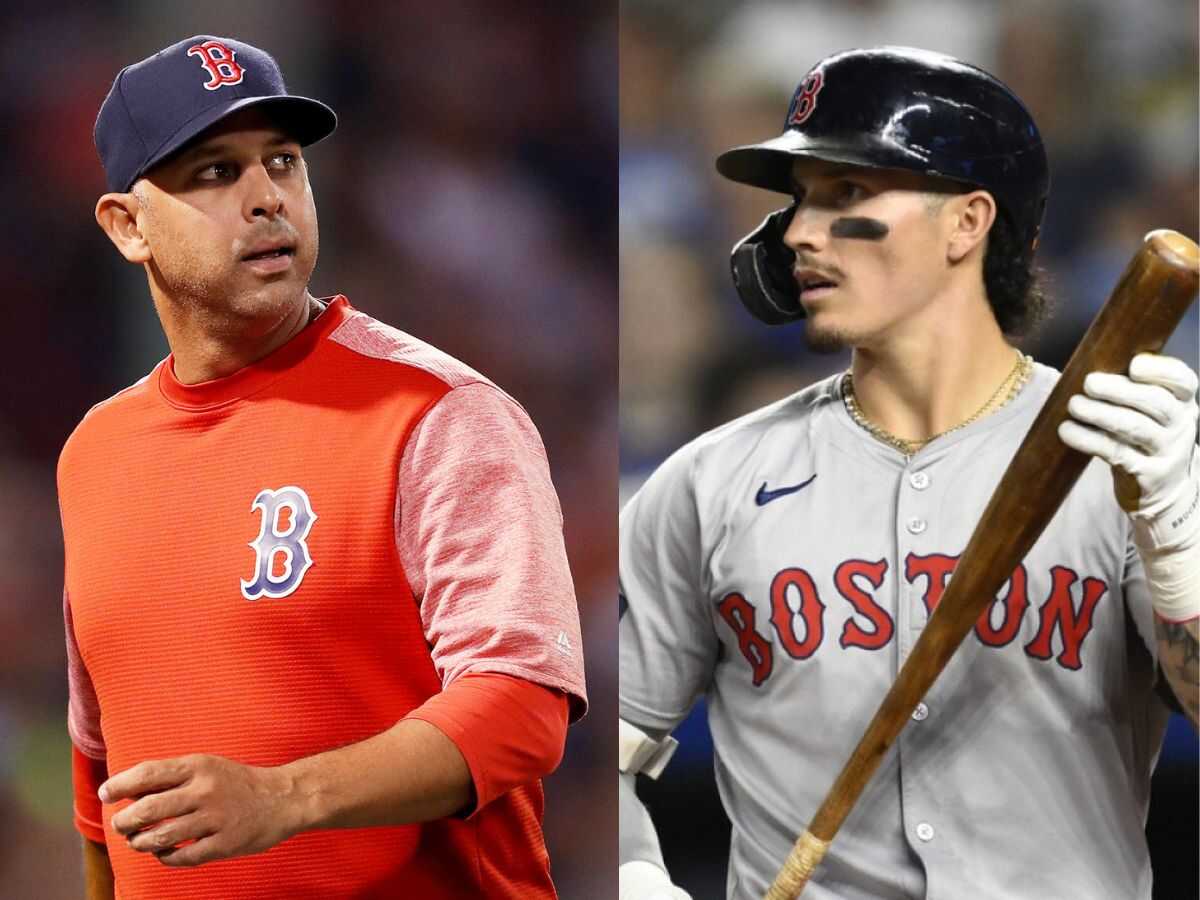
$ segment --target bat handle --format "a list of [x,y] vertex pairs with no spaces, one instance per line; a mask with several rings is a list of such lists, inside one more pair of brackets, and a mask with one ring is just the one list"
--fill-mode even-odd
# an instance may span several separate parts
[[765,895],[764,900],[795,900],[806,885],[812,873],[823,858],[829,846],[829,841],[819,839],[807,829],[796,842],[777,877]]

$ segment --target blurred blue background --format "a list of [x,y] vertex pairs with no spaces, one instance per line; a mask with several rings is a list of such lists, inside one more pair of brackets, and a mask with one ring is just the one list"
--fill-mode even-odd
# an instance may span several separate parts
[[[740,306],[728,275],[728,249],[785,198],[719,180],[712,163],[719,151],[779,134],[792,91],[812,64],[837,49],[898,43],[949,52],[982,66],[1006,81],[1030,107],[1047,142],[1053,181],[1038,255],[1058,307],[1051,322],[1021,346],[1041,361],[1061,369],[1147,230],[1165,226],[1198,237],[1197,7],[1194,0],[1071,0],[1049,3],[1032,0],[795,0],[788,2],[622,0],[620,7],[620,301],[621,305],[620,458],[623,502],[668,453],[699,433],[846,367],[850,357],[808,355],[797,325],[772,329],[757,324]],[[729,830],[713,788],[708,731],[701,708],[678,731],[682,749],[659,783],[645,783],[645,795],[659,823],[670,871],[700,900],[723,897]],[[1149,831],[1158,898],[1197,897],[1197,737],[1191,725],[1176,715],[1156,773]],[[1195,305],[1166,350],[1199,367],[1200,328]]]
[[290,2],[15,2],[0,7],[0,69],[9,88],[0,93],[0,191],[7,208],[0,220],[0,281],[6,289],[0,404],[0,806],[0,898],[43,900],[81,897],[78,839],[70,823],[70,778],[61,600],[62,555],[53,470],[60,445],[88,407],[139,378],[167,353],[140,268],[125,264],[94,222],[93,207],[105,184],[91,138],[96,112],[118,70],[179,39],[203,32],[236,37],[263,47],[279,60],[291,90],[330,102],[341,118],[335,135],[307,151],[320,219],[321,255],[311,288],[317,297],[344,292],[356,307],[439,346],[490,376],[523,403],[542,433],[564,512],[566,536],[583,622],[591,714],[570,732],[563,768],[546,782],[546,829],[555,880],[566,899],[615,894],[616,805],[611,776],[615,747],[615,580],[617,316],[616,283],[617,24],[615,3],[484,2],[486,0]]

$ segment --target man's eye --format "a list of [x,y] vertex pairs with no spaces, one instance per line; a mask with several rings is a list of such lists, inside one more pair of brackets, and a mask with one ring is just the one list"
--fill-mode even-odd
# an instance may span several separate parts
[[197,180],[208,181],[225,180],[233,175],[233,167],[225,163],[214,163],[200,170],[196,176]]
[[838,184],[836,191],[836,196],[839,202],[845,205],[850,205],[864,198],[866,194],[865,188],[853,182],[843,181]]
[[289,152],[283,152],[273,155],[270,161],[273,168],[289,170],[295,167],[298,158],[293,154]]

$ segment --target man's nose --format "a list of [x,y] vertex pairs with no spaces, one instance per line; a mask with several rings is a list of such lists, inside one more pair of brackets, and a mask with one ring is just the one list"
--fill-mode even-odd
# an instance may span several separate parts
[[825,247],[828,236],[829,215],[798,205],[783,236],[784,244],[795,252],[805,251],[818,252]]
[[251,168],[244,173],[247,183],[244,206],[247,220],[252,220],[260,217],[273,218],[280,214],[283,207],[283,193],[262,164]]

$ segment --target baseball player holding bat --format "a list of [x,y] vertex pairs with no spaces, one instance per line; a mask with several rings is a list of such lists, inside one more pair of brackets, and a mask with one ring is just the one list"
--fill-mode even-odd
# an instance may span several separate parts
[[[1050,177],[1040,135],[1028,111],[1004,84],[977,68],[940,54],[902,47],[842,52],[821,61],[801,80],[778,138],[727,152],[716,163],[723,176],[793,198],[734,248],[732,267],[740,298],[768,325],[805,318],[814,349],[853,347],[851,369],[702,436],[672,455],[627,505],[621,519],[620,731],[621,893],[623,900],[686,898],[665,872],[652,822],[635,793],[635,774],[658,776],[674,748],[670,733],[702,694],[707,700],[719,789],[732,823],[727,896],[761,898],[914,645],[1005,468],[1059,377],[1010,344],[1043,310],[1032,267]],[[1141,353],[1123,374],[1091,373],[1058,434],[1071,447],[1095,458],[902,730],[810,880],[805,898],[1150,898],[1152,877],[1144,833],[1150,780],[1171,705],[1197,720],[1200,601],[1200,482],[1195,371],[1177,359]],[[1128,515],[1116,501],[1114,476],[1132,502]]]

